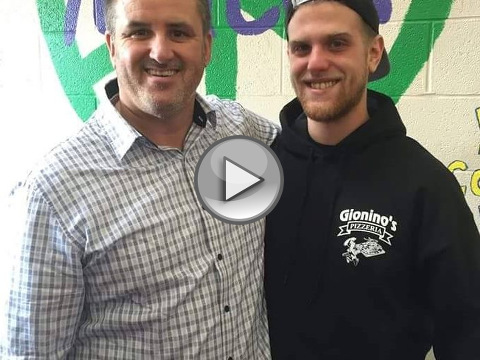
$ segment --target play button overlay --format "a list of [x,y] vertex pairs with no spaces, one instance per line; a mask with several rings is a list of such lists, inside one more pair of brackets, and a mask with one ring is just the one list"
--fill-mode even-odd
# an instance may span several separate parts
[[268,146],[256,139],[245,136],[232,136],[220,140],[212,144],[201,157],[196,167],[194,183],[197,196],[203,208],[216,218],[227,223],[238,224],[244,224],[256,221],[267,215],[277,203],[283,190],[283,172],[277,157]]
[[224,156],[225,166],[225,201],[228,201],[250,189],[252,187],[264,181],[263,178],[254,174],[247,169],[238,164],[231,160]]

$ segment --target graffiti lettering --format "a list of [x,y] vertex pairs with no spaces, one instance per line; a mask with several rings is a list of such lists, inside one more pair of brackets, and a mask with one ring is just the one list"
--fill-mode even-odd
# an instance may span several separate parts
[[76,35],[77,24],[80,10],[81,0],[68,0],[66,7],[65,17],[64,24],[64,40],[66,45],[69,46],[74,42]]
[[262,33],[267,30],[271,29],[278,22],[280,14],[280,7],[273,7],[262,15],[259,19],[251,21],[246,21],[241,13],[241,7],[240,0],[227,0],[227,9],[226,14],[228,23],[238,34],[245,35],[257,35]]
[[[272,7],[261,15],[258,19],[250,21],[246,21],[241,13],[242,5],[240,0],[224,0],[227,2],[226,11],[226,15],[227,21],[230,26],[237,34],[246,35],[258,35],[267,30],[271,29],[278,23],[280,16],[280,6],[286,7],[289,0],[282,0],[281,4]],[[80,10],[81,0],[68,0],[67,2],[64,23],[64,34],[65,44],[69,46],[73,43],[75,39],[78,19]],[[104,0],[92,0],[94,5],[94,23],[98,31],[102,34],[106,32],[106,27],[104,13]],[[379,14],[380,23],[387,23],[390,19],[392,11],[392,4],[391,0],[374,0],[375,5]],[[213,0],[209,0],[210,8]],[[257,7],[259,3],[254,3]]]
[[[480,196],[480,169],[478,169],[473,171],[470,181],[470,189],[472,193],[476,196]],[[470,170],[466,162],[459,160],[454,160],[447,168],[454,174],[459,171],[465,172]],[[462,190],[465,195],[468,187],[467,186],[461,185]]]
[[[480,108],[477,108],[476,111],[476,115],[479,127],[480,129]],[[480,144],[479,147],[478,153],[480,156]]]
[[94,22],[96,27],[101,34],[104,34],[106,30],[106,25],[104,11],[104,0],[93,0],[94,2]]
[[[472,193],[476,196],[480,196],[480,169],[474,170],[469,170],[468,164],[461,160],[456,160],[451,162],[448,168],[452,173],[464,172],[468,171],[473,173],[472,174],[469,185]],[[479,127],[480,129],[480,108],[476,108],[475,112]],[[464,185],[460,185],[464,194],[466,194],[468,186]],[[478,154],[480,155],[480,145]]]

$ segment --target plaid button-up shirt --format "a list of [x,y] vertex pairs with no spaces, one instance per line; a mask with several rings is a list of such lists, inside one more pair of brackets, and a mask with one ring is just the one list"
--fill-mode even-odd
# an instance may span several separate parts
[[130,126],[108,101],[101,105],[81,131],[55,148],[29,176],[26,182],[15,191],[12,205],[9,238],[11,267],[1,278],[10,280],[8,298],[0,315],[0,358],[83,359],[253,359],[270,359],[263,285],[263,250],[264,220],[246,225],[231,225],[217,220],[202,208],[194,193],[194,169],[201,155],[215,140],[232,135],[248,135],[270,144],[278,131],[277,127],[243,108],[236,102],[197,96],[197,102],[204,111],[205,122],[192,122],[183,150],[157,147]]

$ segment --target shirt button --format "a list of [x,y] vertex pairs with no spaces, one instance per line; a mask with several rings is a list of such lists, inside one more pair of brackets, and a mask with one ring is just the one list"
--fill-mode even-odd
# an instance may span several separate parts
[[219,261],[223,260],[223,255],[222,254],[218,254],[217,257],[217,258]]
[[230,310],[230,307],[228,305],[224,307],[224,310],[227,314]]

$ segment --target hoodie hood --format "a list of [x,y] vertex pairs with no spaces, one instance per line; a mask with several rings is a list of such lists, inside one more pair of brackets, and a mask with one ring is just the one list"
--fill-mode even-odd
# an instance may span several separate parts
[[[380,140],[384,140],[387,138],[399,136],[406,136],[406,129],[402,122],[397,110],[392,100],[387,96],[369,89],[367,95],[369,119],[335,146],[328,147],[329,152],[338,152],[346,154],[359,151]],[[311,141],[293,129],[295,123],[304,113],[298,98],[295,98],[283,108],[280,114],[280,120],[282,127],[282,137],[284,137],[284,145],[292,152],[302,157],[309,157],[314,153],[321,153],[325,151],[321,147],[317,146]]]

